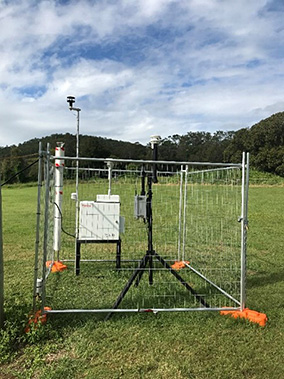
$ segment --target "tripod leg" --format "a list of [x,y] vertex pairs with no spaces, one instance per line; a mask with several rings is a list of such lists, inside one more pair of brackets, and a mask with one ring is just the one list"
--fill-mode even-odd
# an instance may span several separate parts
[[149,252],[149,284],[152,285],[153,285],[153,251]]
[[[145,267],[147,263],[148,259],[148,255],[146,253],[142,259],[139,265],[132,275],[127,283],[121,292],[113,306],[112,309],[117,309],[119,305],[135,280],[138,275],[140,275],[140,279],[142,277],[144,270],[143,270]],[[112,312],[111,312],[109,313],[108,313],[105,319],[106,322],[112,315]]]
[[149,260],[149,256],[147,251],[146,256],[144,267],[142,268],[140,266],[140,270],[137,276],[135,284],[135,287],[138,287],[139,284],[141,279],[144,272],[144,270],[142,269],[145,268]]
[[183,278],[173,269],[171,267],[167,262],[154,251],[154,256],[160,261],[162,265],[170,271],[181,283],[187,290],[191,292],[200,303],[207,308],[211,308],[210,307],[203,298],[199,295],[197,293],[187,282],[185,282]]

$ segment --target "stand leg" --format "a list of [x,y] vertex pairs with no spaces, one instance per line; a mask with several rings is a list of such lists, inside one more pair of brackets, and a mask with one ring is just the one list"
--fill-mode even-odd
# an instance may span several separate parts
[[117,241],[116,250],[116,269],[120,269],[121,267],[121,240],[119,239],[118,243]]
[[154,251],[150,251],[149,253],[148,251],[149,256],[148,261],[149,259],[149,285],[153,285],[153,255]]
[[[141,279],[144,272],[144,271],[140,266],[140,269],[136,279],[135,286],[136,287],[138,287],[139,284]],[[144,263],[144,268],[145,268],[149,259],[148,251],[145,256],[146,256],[145,265]]]
[[77,276],[80,274],[80,249],[81,245],[79,241],[76,241],[76,257],[75,268],[75,272]]
[[[132,275],[131,277],[121,292],[112,308],[113,309],[117,309],[117,308],[121,302],[135,280],[138,275],[140,276],[140,280],[144,272],[143,268],[144,269],[147,263],[148,257],[146,253],[142,259],[139,265]],[[106,316],[105,321],[106,321],[112,316],[112,312],[111,312]]]

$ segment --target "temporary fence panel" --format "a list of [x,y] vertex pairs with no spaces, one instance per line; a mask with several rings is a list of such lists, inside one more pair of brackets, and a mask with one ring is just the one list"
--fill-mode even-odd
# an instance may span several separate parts
[[[80,158],[77,169],[77,158],[66,157],[62,171],[63,183],[61,203],[57,203],[55,178],[56,174],[55,158],[47,152],[42,153],[43,179],[39,174],[39,187],[36,267],[34,295],[39,298],[42,309],[46,306],[52,307],[49,312],[106,312],[110,315],[114,312],[148,311],[201,310],[242,309],[245,301],[245,262],[246,244],[248,167],[243,156],[243,164],[225,164],[207,163],[134,161],[114,159],[94,159]],[[67,270],[52,274],[53,263],[59,260],[68,266]],[[54,226],[58,224],[60,216],[60,230]],[[76,190],[76,175],[78,175],[78,187]],[[153,165],[158,171],[153,175]],[[60,233],[60,238],[54,234]]]

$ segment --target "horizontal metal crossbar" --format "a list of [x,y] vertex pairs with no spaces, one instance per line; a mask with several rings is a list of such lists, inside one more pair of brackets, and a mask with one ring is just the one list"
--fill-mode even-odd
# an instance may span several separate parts
[[201,166],[230,167],[237,167],[241,168],[243,164],[237,163],[239,164],[231,163],[225,163],[203,162],[198,162],[176,161],[144,160],[124,159],[104,158],[70,157],[66,156],[62,157],[59,157],[51,156],[51,159],[62,160],[69,160],[84,161],[103,162],[108,163],[106,162],[119,163],[127,163],[148,164],[155,164],[155,165],[159,164],[178,165]]
[[225,307],[219,308],[221,307],[213,308],[203,308],[198,308],[147,308],[125,309],[112,309],[114,308],[106,309],[59,309],[45,310],[42,312],[46,314],[67,313],[136,313],[150,313],[167,312],[186,311],[184,312],[191,311],[233,311],[240,310],[240,307],[229,307],[223,308]]

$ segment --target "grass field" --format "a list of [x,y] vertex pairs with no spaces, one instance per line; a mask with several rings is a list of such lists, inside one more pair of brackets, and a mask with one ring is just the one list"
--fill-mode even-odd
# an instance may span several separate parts
[[23,331],[31,307],[33,279],[36,199],[36,187],[16,187],[3,188],[3,229],[5,269],[5,300],[6,322],[5,329],[0,332],[0,378],[62,378],[173,378],[284,378],[283,358],[284,354],[284,309],[284,236],[283,232],[284,220],[284,186],[275,186],[263,185],[250,187],[248,247],[247,307],[266,313],[269,320],[267,325],[263,328],[244,320],[235,320],[211,312],[171,313],[118,315],[105,322],[97,315],[51,315],[46,325],[25,335]]

